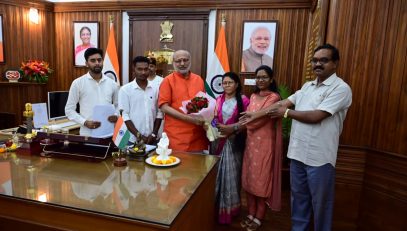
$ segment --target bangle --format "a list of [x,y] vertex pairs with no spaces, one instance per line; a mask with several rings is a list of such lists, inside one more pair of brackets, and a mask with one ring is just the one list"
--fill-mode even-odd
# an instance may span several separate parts
[[287,118],[288,117],[288,113],[290,110],[291,109],[287,108],[284,114],[284,118]]
[[237,132],[239,128],[239,125],[235,125],[233,126],[234,132]]

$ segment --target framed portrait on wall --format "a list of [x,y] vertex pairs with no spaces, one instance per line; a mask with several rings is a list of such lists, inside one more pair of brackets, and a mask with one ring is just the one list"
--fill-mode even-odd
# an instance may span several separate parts
[[96,20],[95,22],[89,21],[75,21],[74,24],[74,61],[75,66],[85,66],[85,59],[84,54],[87,49],[93,47],[98,48],[99,44],[99,24]]
[[4,47],[4,43],[3,28],[3,16],[4,15],[0,14],[0,63],[5,63]]
[[277,32],[278,21],[243,21],[242,45],[241,68],[241,72],[248,73],[256,72],[255,71],[259,66],[263,65],[267,65],[273,68],[274,58],[276,46]]

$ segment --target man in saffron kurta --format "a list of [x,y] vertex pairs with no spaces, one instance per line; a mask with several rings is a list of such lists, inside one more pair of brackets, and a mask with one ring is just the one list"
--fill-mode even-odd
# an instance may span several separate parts
[[160,108],[165,114],[164,132],[166,132],[170,140],[170,144],[169,147],[174,150],[182,151],[199,152],[208,149],[208,142],[205,131],[202,126],[204,121],[193,117],[183,113],[180,109],[182,101],[189,100],[193,98],[199,91],[205,92],[204,83],[201,77],[189,71],[191,65],[189,52],[184,50],[179,50],[174,53],[173,60],[175,72],[165,77],[160,87],[159,98],[158,104]]

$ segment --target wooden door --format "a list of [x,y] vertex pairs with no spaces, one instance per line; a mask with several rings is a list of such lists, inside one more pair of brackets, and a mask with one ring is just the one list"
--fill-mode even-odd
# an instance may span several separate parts
[[[131,60],[135,57],[140,55],[144,56],[148,55],[148,51],[161,50],[165,47],[174,50],[180,49],[187,50],[191,53],[191,71],[201,76],[205,77],[206,73],[207,45],[208,22],[209,10],[199,11],[188,9],[162,9],[164,10],[140,11],[135,11],[129,12],[130,35],[129,73],[132,73],[131,64]],[[161,23],[169,20],[173,25],[171,33],[173,35],[172,42],[164,42],[160,41],[160,36],[162,32]],[[165,75],[172,72],[173,68],[172,64],[167,64],[166,69],[167,73],[163,73],[164,77]]]

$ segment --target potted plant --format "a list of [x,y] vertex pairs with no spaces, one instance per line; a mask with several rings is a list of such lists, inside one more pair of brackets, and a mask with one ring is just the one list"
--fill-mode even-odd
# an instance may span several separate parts
[[[287,159],[287,154],[289,142],[291,129],[292,119],[290,118],[283,118],[282,121],[282,126],[283,146],[283,168],[288,168],[289,162],[288,157]],[[291,91],[289,87],[285,85],[279,85],[278,88],[280,96],[282,100],[286,99],[291,95]]]

